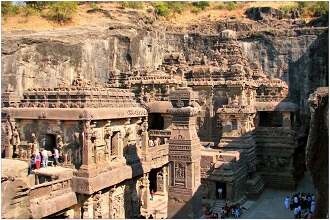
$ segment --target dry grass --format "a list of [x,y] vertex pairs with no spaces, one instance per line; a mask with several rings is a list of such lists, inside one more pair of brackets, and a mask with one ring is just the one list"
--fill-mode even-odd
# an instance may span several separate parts
[[[87,13],[87,9],[91,9],[90,3],[87,3],[79,6],[78,13],[75,14],[71,22],[62,25],[47,20],[39,15],[26,17],[19,15],[8,17],[6,19],[2,18],[2,31],[20,30],[24,29],[27,30],[40,31],[82,26],[89,25],[95,25],[104,23],[110,20],[101,13]],[[252,7],[263,7],[268,6],[278,8],[289,5],[296,4],[295,2],[259,2],[247,2],[239,3],[239,7],[230,11],[226,9],[217,9],[217,4],[222,4],[218,2],[210,2],[210,6],[208,8],[197,13],[192,13],[190,8],[185,9],[183,13],[174,15],[167,18],[160,18],[165,21],[165,20],[171,24],[184,27],[193,24],[197,24],[206,21],[216,21],[228,18],[235,18],[241,20],[245,19],[244,13],[247,8]],[[107,3],[98,3],[98,7],[107,10],[116,8],[120,8],[121,4],[114,2]]]

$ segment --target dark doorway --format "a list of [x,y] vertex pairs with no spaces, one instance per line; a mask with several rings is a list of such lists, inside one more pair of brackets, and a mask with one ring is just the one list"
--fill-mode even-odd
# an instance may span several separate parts
[[45,137],[45,144],[44,148],[48,151],[52,151],[52,153],[55,147],[56,149],[56,136],[53,134],[46,134]]
[[283,123],[283,120],[282,113],[280,112],[273,111],[275,112],[260,111],[262,112],[259,112],[259,126],[264,127],[282,127]]
[[156,192],[157,190],[157,171],[156,169],[152,169],[149,174],[149,187],[151,193],[151,191]]
[[[226,199],[226,183],[222,182],[216,182],[216,198],[219,199]],[[222,189],[222,193],[218,193],[220,192],[217,190]]]
[[164,129],[164,120],[160,113],[152,113],[148,115],[149,119],[150,119],[149,122],[149,129],[162,130]]

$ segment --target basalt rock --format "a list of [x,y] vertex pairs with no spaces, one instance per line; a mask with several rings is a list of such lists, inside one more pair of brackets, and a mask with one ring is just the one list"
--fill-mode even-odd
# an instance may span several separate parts
[[306,151],[306,163],[311,173],[313,179],[314,185],[317,191],[317,202],[316,209],[315,218],[327,218],[329,199],[328,177],[329,169],[329,159],[328,161],[329,149],[328,135],[329,129],[328,119],[329,111],[329,101],[328,103],[329,96],[328,92],[329,88],[327,87],[319,87],[314,93],[309,96],[309,102],[311,114],[310,127]]

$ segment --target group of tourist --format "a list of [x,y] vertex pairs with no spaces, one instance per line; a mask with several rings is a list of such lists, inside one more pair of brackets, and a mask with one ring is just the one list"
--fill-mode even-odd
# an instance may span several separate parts
[[290,209],[294,214],[294,218],[296,219],[305,218],[303,219],[313,218],[314,212],[315,214],[316,203],[314,194],[308,193],[302,193],[298,192],[300,193],[296,193],[290,197],[291,196],[287,196],[284,200],[284,205],[286,209]]
[[47,151],[46,149],[42,148],[40,150],[36,150],[31,157],[31,159],[29,169],[29,175],[33,169],[39,169],[42,167],[47,167],[48,165],[49,160],[53,161],[55,166],[59,165],[60,152],[56,147],[53,151]]
[[[153,140],[151,139],[149,139],[149,147],[152,147],[161,145],[161,140],[158,136],[157,138]],[[167,138],[164,139],[165,143],[167,142]]]
[[205,216],[205,218],[217,219],[232,218],[238,218],[241,216],[243,208],[244,209],[246,210],[246,208],[242,207],[238,204],[231,205],[229,206],[226,202],[225,206],[220,209],[221,210],[217,212],[213,210],[214,211],[207,210],[204,216]]

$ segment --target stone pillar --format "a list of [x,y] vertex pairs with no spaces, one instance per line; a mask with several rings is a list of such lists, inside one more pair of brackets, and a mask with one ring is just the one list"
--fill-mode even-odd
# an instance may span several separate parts
[[142,193],[142,207],[147,210],[150,199],[149,181],[148,177],[150,173],[145,173],[147,174],[144,174],[142,181],[143,188]]
[[142,124],[142,151],[143,159],[147,161],[149,158],[150,157],[148,147],[149,149],[149,138],[147,128],[148,130],[148,123],[146,119]]
[[94,218],[93,213],[93,199],[90,195],[89,197],[83,204],[83,219],[92,219]]
[[187,87],[182,87],[171,93],[170,98],[173,107],[168,111],[173,117],[172,123],[171,136],[169,142],[169,160],[172,165],[173,175],[171,175],[171,184],[168,191],[169,198],[168,205],[168,218],[198,218],[202,215],[201,210],[202,210],[201,201],[202,197],[200,188],[200,171],[201,149],[201,144],[196,132],[196,118],[200,109],[198,108],[191,107],[197,99],[197,93],[193,92],[191,88]]
[[82,164],[83,166],[87,166],[93,164],[94,162],[92,153],[93,151],[94,144],[92,140],[92,134],[91,121],[89,120],[85,121],[83,121],[83,153]]
[[119,160],[125,160],[124,155],[123,149],[124,147],[124,143],[123,139],[125,134],[124,133],[123,131],[120,131],[118,138],[118,156]]
[[168,181],[168,175],[167,168],[165,165],[162,169],[163,173],[163,191],[165,195],[167,193]]
[[74,212],[74,217],[72,218],[76,219],[80,219],[81,217],[81,213],[82,215],[81,210],[81,206],[77,205],[76,204],[73,208]]
[[226,200],[231,200],[232,202],[235,198],[233,196],[233,184],[231,183],[226,183]]

